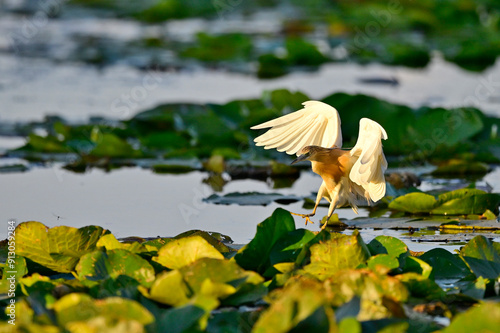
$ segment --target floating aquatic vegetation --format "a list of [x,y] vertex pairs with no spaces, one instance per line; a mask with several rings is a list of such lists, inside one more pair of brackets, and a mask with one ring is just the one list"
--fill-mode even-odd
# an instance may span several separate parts
[[[287,158],[273,151],[256,148],[251,141],[258,133],[252,133],[249,128],[256,124],[299,109],[302,102],[309,99],[304,93],[280,89],[264,92],[260,99],[237,100],[222,104],[165,104],[140,113],[128,120],[114,123],[106,122],[84,125],[70,125],[61,120],[34,124],[25,146],[9,153],[9,155],[42,158],[39,154],[77,154],[80,159],[72,162],[83,170],[85,165],[121,164],[120,159],[125,159],[128,164],[139,158],[198,159],[210,171],[215,161],[219,161],[217,172],[227,172],[238,177],[252,173],[249,168],[230,162],[236,160],[242,160],[252,164],[259,160],[276,160],[287,163]],[[443,174],[456,174],[483,173],[488,170],[487,165],[478,162],[494,163],[500,160],[498,153],[498,138],[492,135],[494,126],[500,123],[499,119],[486,116],[475,108],[457,108],[449,109],[425,107],[413,110],[409,107],[390,103],[370,96],[336,93],[321,99],[337,108],[343,120],[342,129],[346,148],[354,145],[358,130],[358,119],[368,116],[384,126],[390,139],[383,143],[387,155],[400,156],[398,163],[409,166],[429,159],[442,166],[436,172]],[[296,177],[297,169],[276,163],[265,166],[255,166],[254,171],[262,177]],[[156,163],[158,172],[168,172],[170,163]],[[48,133],[44,136],[35,134],[41,126]],[[448,166],[443,162],[453,159],[464,163],[448,162]]]
[[[26,330],[53,331],[92,329],[121,329],[134,327],[134,331],[161,331],[168,327],[175,327],[174,331],[188,331],[213,332],[229,328],[235,330],[244,326],[246,331],[271,332],[310,328],[330,330],[345,327],[372,330],[371,328],[418,327],[427,333],[442,328],[431,317],[444,315],[451,320],[448,331],[464,321],[481,321],[481,327],[494,331],[500,323],[500,313],[497,302],[484,302],[499,296],[495,284],[500,275],[500,254],[498,245],[482,236],[476,236],[456,254],[439,248],[414,255],[402,241],[390,236],[378,236],[367,245],[356,231],[351,235],[330,233],[324,230],[318,233],[296,228],[292,216],[284,210],[278,208],[272,216],[258,225],[256,234],[250,243],[237,251],[216,234],[195,230],[170,238],[161,238],[121,243],[108,231],[96,226],[76,228],[62,226],[49,229],[39,222],[25,222],[18,225],[16,231],[16,326]],[[7,279],[10,269],[3,263],[0,289],[4,294],[11,284]],[[8,250],[5,243],[0,245],[3,261]],[[1,303],[4,308],[10,303],[4,296]],[[7,317],[3,314],[4,322],[0,326],[7,327]],[[429,316],[415,316],[416,311]]]

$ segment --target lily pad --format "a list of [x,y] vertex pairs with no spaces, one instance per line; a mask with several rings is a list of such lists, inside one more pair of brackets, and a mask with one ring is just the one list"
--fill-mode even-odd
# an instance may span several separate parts
[[224,259],[223,255],[202,237],[200,236],[191,236],[170,241],[159,250],[157,256],[153,257],[153,261],[157,262],[168,268],[176,269],[192,263],[201,258],[207,258]]
[[481,276],[488,279],[497,279],[500,275],[500,253],[499,248],[494,246],[491,241],[483,236],[476,236],[461,249],[460,255],[477,277]]
[[223,254],[236,251],[225,244],[229,243],[233,243],[232,239],[228,236],[220,233],[214,232],[210,232],[199,230],[189,230],[178,235],[173,238],[175,239],[179,239],[187,237],[198,236],[202,237],[205,240],[216,249]]
[[363,263],[370,257],[370,253],[366,245],[363,241],[357,230],[351,236],[345,235],[339,235],[327,241],[313,245],[310,249],[311,253],[311,263],[303,267],[305,272],[312,275],[321,280],[325,279],[342,269],[349,268],[354,268]]
[[463,313],[457,314],[448,327],[447,327],[441,332],[446,333],[466,333],[474,331],[489,332],[496,332],[500,326],[500,304],[497,302],[486,302]]
[[135,254],[123,249],[117,249],[104,252],[97,250],[82,256],[76,267],[77,274],[80,280],[88,279],[92,281],[103,280],[109,278],[116,278],[121,275],[125,275],[135,279],[143,285],[149,287],[153,282],[155,278],[154,269],[148,261]]
[[251,38],[246,35],[238,33],[227,34],[216,36],[212,36],[202,32],[197,34],[197,41],[196,46],[187,49],[182,52],[182,56],[186,57],[195,58],[201,61],[210,62],[216,62],[234,59],[247,60],[252,50]]
[[411,213],[427,213],[441,215],[456,215],[479,214],[483,214],[486,210],[497,211],[500,204],[500,194],[487,193],[481,190],[467,188],[452,191],[441,194],[437,199],[433,196],[429,194],[418,192],[409,193],[397,198],[390,202],[388,208]]
[[140,152],[133,149],[133,148],[129,143],[122,139],[111,133],[102,133],[99,138],[99,140],[94,148],[90,151],[90,155],[98,157],[140,157]]
[[16,250],[18,254],[54,271],[63,273],[72,271],[78,262],[81,256],[95,249],[97,243],[100,237],[106,232],[103,228],[95,226],[89,226],[78,229],[76,228],[64,226],[49,228],[39,222],[23,222],[16,227]]
[[192,293],[184,281],[181,273],[177,270],[166,272],[162,272],[155,280],[149,292],[148,297],[151,299],[161,303],[173,306],[181,306],[187,303]]
[[463,278],[470,273],[469,269],[463,261],[455,254],[453,254],[446,250],[441,248],[435,248],[437,249],[432,249],[426,252],[419,257],[422,261],[423,260],[432,266],[433,271],[434,279],[458,279]]
[[333,320],[334,314],[325,296],[325,292],[320,283],[313,280],[300,279],[286,287],[283,291],[277,292],[276,298],[267,310],[261,314],[252,331],[261,333],[282,332],[287,332],[291,331],[298,332],[310,331],[321,332],[328,332],[337,327]]
[[214,193],[207,198],[203,200],[210,203],[228,205],[232,204],[236,204],[244,206],[251,205],[260,205],[265,206],[270,204],[274,202],[286,203],[287,204],[296,202],[302,199],[292,195],[287,196],[277,193],[270,193],[248,192],[243,193],[235,192],[220,196]]
[[468,162],[470,161],[451,160],[432,171],[432,176],[450,176],[479,175],[486,175],[490,169],[488,165],[484,163],[475,161]]
[[429,194],[418,192],[412,192],[397,198],[390,202],[388,208],[392,209],[404,211],[411,213],[428,213],[435,207],[437,202],[435,197]]
[[181,268],[180,271],[189,289],[195,294],[201,294],[222,300],[224,304],[233,305],[239,305],[258,300],[267,292],[267,288],[261,288],[264,280],[260,275],[252,271],[246,271],[237,265],[235,261],[222,260],[210,258],[203,258],[190,265]]
[[144,325],[151,324],[154,320],[153,315],[146,309],[136,301],[118,297],[113,297],[102,300],[95,300],[85,294],[77,293],[73,293],[63,297],[54,304],[54,309],[56,313],[58,324],[64,327],[74,322],[88,321],[93,318],[101,316],[107,319],[122,320],[132,320]]
[[387,254],[392,257],[398,260],[399,264],[398,267],[403,267],[406,259],[410,254],[408,247],[400,240],[394,237],[380,235],[382,236],[378,236],[374,239],[367,245],[372,255],[379,254]]
[[200,295],[181,307],[175,307],[161,314],[157,321],[157,327],[160,329],[168,328],[168,331],[172,333],[195,332],[199,332],[204,330],[208,323],[208,319],[211,311],[218,307],[219,303],[216,299],[206,296]]
[[278,240],[289,232],[295,230],[295,223],[290,213],[278,207],[269,218],[257,225],[257,231],[253,239],[248,244],[238,251],[234,258],[241,267],[247,270],[252,270],[262,274],[271,266],[270,254],[274,246]]

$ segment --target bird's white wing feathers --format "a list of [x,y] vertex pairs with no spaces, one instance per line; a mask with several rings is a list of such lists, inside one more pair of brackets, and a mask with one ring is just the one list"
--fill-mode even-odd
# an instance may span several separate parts
[[384,173],[387,168],[387,162],[382,149],[382,139],[387,140],[387,134],[383,127],[376,122],[367,118],[362,118],[360,121],[359,135],[356,144],[350,152],[351,156],[358,157],[350,172],[349,178],[358,185],[362,186],[373,201],[378,201],[385,195],[386,187]]
[[342,144],[342,138],[340,124],[340,118],[336,109],[329,105],[318,101],[308,101],[303,103],[304,108],[297,111],[258,125],[251,127],[251,129],[260,129],[272,127],[267,132],[261,135],[254,140],[257,146],[262,146],[266,149],[276,148],[280,152],[284,151],[290,155],[298,153],[304,146],[315,145],[327,148],[335,146],[340,148]]

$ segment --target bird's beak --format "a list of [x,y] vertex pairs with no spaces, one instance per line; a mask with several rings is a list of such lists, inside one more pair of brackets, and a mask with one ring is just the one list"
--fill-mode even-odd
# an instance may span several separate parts
[[294,164],[308,159],[309,155],[310,154],[302,154],[293,161],[292,160],[291,165],[293,165]]

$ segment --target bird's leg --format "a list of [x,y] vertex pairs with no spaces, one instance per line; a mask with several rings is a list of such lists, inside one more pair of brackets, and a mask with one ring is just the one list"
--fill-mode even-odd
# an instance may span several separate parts
[[326,221],[325,222],[321,228],[321,230],[325,229],[327,225],[329,220],[333,214],[333,213],[336,208],[338,200],[338,194],[335,194],[330,203],[330,204]]
[[300,214],[291,212],[291,214],[299,216],[306,219],[305,225],[307,225],[307,223],[311,223],[311,224],[315,223],[309,218],[315,215],[317,208],[322,198],[323,194],[323,189],[324,191],[323,184],[319,189],[316,200],[315,205],[312,212],[309,214]]
[[306,222],[305,223],[306,226],[309,223],[314,224],[314,222],[309,218],[315,215],[315,214],[314,210],[313,213],[307,214],[301,214],[290,212],[291,214],[305,218]]

